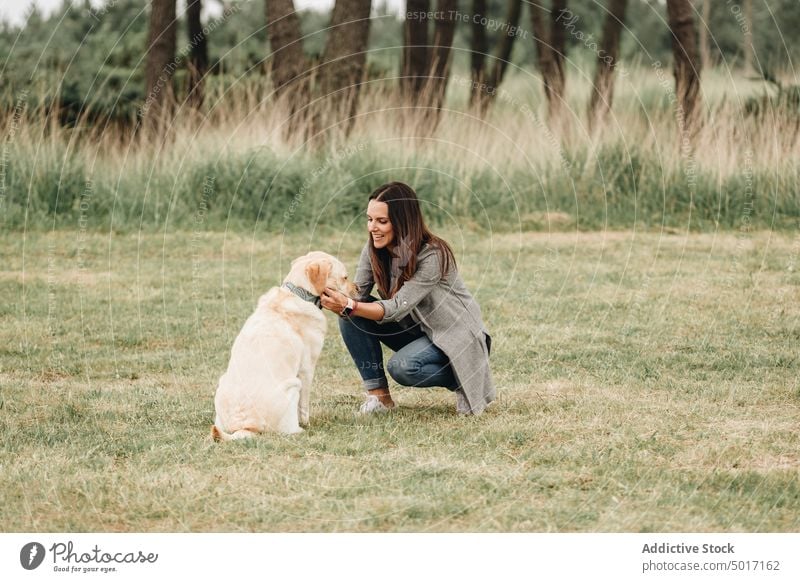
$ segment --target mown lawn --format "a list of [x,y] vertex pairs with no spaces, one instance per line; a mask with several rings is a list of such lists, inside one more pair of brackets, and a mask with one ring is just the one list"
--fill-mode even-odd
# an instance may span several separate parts
[[399,389],[394,392],[402,408],[394,415],[364,419],[354,415],[361,398],[359,381],[329,313],[328,337],[316,375],[310,429],[295,437],[265,435],[246,443],[213,444],[209,436],[216,380],[224,370],[232,341],[261,293],[279,282],[292,258],[313,248],[335,253],[353,268],[363,236],[356,227],[345,235],[326,230],[285,236],[246,232],[196,232],[111,235],[73,231],[0,234],[0,521],[3,531],[791,531],[800,530],[800,353],[800,235],[764,232],[691,235],[680,233],[492,234],[456,230],[441,233],[453,243],[464,278],[477,297],[494,338],[492,364],[499,400],[480,418],[457,417],[452,395],[443,389]]

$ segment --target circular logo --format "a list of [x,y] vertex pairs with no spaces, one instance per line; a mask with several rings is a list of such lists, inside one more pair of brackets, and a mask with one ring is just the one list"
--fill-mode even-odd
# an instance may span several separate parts
[[31,542],[24,545],[20,553],[20,562],[23,568],[27,570],[33,570],[40,566],[45,557],[45,549],[43,545],[37,542]]

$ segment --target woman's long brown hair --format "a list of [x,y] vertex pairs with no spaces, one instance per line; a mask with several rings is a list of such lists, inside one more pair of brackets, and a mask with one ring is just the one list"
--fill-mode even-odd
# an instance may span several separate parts
[[375,282],[383,297],[392,298],[406,282],[415,274],[417,266],[417,256],[426,242],[436,248],[440,254],[441,271],[442,277],[446,276],[451,266],[455,266],[455,259],[451,248],[446,241],[434,235],[426,226],[422,215],[418,198],[414,190],[409,186],[400,182],[392,182],[379,187],[371,193],[368,199],[386,203],[388,207],[388,217],[393,229],[394,237],[394,257],[387,248],[375,249],[371,236],[369,236],[370,260]]

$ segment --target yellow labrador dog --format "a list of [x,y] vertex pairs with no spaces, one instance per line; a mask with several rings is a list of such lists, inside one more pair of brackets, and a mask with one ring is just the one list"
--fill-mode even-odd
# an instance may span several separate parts
[[227,371],[220,378],[215,398],[216,419],[210,433],[216,441],[249,438],[260,432],[273,431],[290,434],[302,432],[301,424],[308,424],[311,384],[316,364],[322,348],[326,329],[326,319],[322,312],[319,297],[326,287],[331,287],[348,296],[354,296],[356,288],[347,278],[346,267],[331,255],[316,251],[295,260],[281,287],[273,288],[260,297],[256,310],[248,319],[234,342]]

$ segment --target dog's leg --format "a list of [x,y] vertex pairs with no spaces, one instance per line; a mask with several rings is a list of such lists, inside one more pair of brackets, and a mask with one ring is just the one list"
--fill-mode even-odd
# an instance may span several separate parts
[[299,423],[305,426],[309,424],[310,416],[310,404],[311,384],[313,377],[309,370],[313,370],[313,365],[306,362],[302,367],[298,375],[301,383],[298,406],[298,411]]
[[302,381],[299,395],[298,412],[299,422],[301,425],[308,426],[310,419],[310,396],[311,390],[310,381]]
[[309,425],[310,415],[310,399],[314,372],[320,354],[320,350],[315,350],[309,354],[308,359],[302,365],[298,375],[302,383],[298,412],[300,425]]
[[284,387],[287,404],[286,412],[281,419],[278,428],[279,431],[286,434],[296,434],[304,431],[299,425],[299,403],[303,384],[299,379],[295,378],[285,382]]

